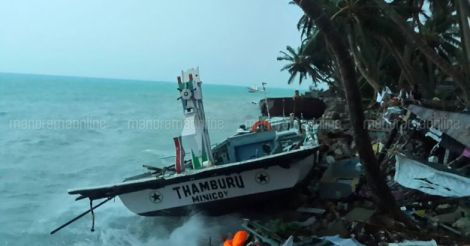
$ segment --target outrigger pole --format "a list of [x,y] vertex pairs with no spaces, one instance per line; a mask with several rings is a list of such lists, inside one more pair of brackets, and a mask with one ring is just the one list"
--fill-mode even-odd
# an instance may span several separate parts
[[94,209],[95,209],[114,198],[114,196],[110,197],[98,204],[94,206],[92,206],[92,201],[90,198],[90,209],[77,216],[64,224],[60,226],[54,230],[50,232],[51,235],[55,234],[57,232],[67,226],[76,221],[87,214],[91,212],[93,217],[93,221],[91,231],[94,231]]

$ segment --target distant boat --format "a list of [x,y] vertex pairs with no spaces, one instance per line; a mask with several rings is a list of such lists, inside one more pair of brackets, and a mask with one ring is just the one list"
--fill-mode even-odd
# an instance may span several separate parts
[[251,87],[247,87],[249,93],[252,93],[261,92],[265,90],[264,86],[260,88],[259,86],[249,86]]
[[254,93],[259,91],[259,90],[258,86],[254,86],[252,87],[247,87],[249,93]]

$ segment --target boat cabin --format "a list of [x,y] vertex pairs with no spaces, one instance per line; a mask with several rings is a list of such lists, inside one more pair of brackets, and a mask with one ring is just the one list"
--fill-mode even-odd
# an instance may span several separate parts
[[218,165],[229,163],[239,162],[279,153],[296,148],[301,144],[304,138],[301,134],[299,134],[297,129],[290,129],[282,131],[271,131],[253,132],[238,134],[228,138],[214,148],[213,152],[215,164]]

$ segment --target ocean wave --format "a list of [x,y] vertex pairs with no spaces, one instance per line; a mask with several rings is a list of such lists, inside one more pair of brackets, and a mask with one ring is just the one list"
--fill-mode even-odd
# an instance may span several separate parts
[[109,212],[103,222],[99,222],[99,228],[94,232],[97,234],[95,238],[74,243],[75,246],[90,245],[152,245],[180,246],[181,245],[190,246],[209,245],[209,241],[214,245],[220,245],[224,236],[235,228],[235,224],[239,224],[240,220],[237,216],[209,217],[198,214],[183,218],[179,218],[171,217],[167,218],[163,217],[155,217],[145,218],[130,216],[132,217],[119,217]]

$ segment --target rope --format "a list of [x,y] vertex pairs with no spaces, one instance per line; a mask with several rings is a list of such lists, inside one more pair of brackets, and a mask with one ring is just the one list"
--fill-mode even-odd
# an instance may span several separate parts
[[93,201],[94,200],[90,199],[90,209],[92,217],[92,221],[91,232],[94,232],[95,231],[94,227],[95,229],[95,215],[93,207]]

